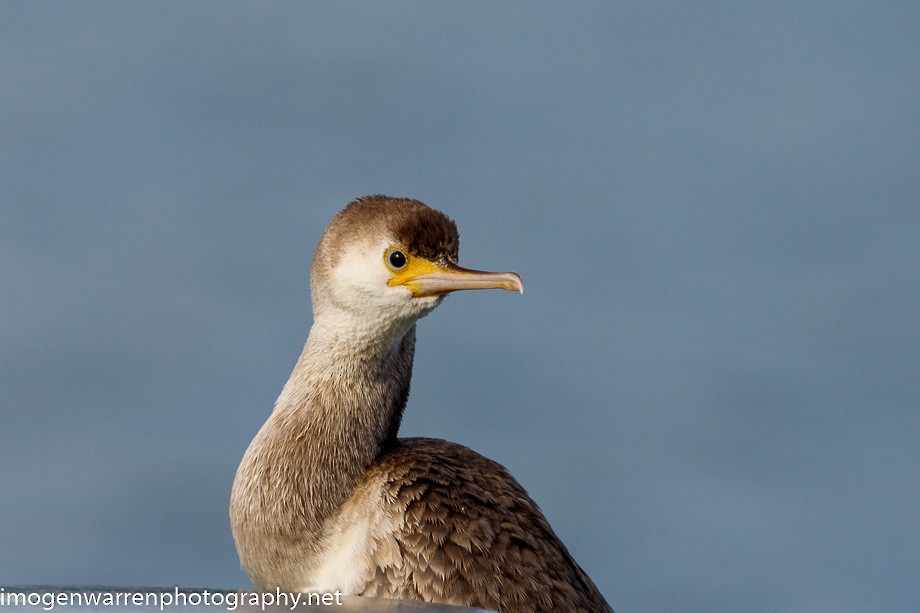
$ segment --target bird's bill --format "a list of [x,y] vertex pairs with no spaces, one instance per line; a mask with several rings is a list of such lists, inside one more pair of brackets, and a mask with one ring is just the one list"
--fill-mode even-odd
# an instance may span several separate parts
[[515,272],[489,272],[466,269],[455,265],[448,266],[434,266],[432,271],[423,273],[404,280],[401,284],[407,287],[415,297],[438,296],[454,291],[484,289],[503,289],[523,293],[523,283],[521,277]]

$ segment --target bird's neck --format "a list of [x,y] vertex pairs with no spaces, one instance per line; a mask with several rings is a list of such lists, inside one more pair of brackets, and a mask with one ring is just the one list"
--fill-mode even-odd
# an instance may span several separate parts
[[415,341],[415,327],[413,323],[394,330],[388,336],[368,338],[342,333],[342,328],[317,321],[312,328],[303,352],[277,401],[273,413],[253,442],[244,462],[247,474],[264,476],[251,484],[261,490],[254,495],[263,503],[260,513],[276,520],[298,523],[317,542],[325,523],[347,499],[366,469],[383,450],[395,440],[409,391]]
[[335,471],[340,472],[344,466],[360,475],[384,448],[395,439],[408,396],[415,348],[415,324],[395,330],[390,338],[363,338],[340,334],[337,329],[314,324],[299,360],[278,399],[271,419],[301,432],[302,446],[317,460],[315,468],[321,468],[324,459],[334,460]]

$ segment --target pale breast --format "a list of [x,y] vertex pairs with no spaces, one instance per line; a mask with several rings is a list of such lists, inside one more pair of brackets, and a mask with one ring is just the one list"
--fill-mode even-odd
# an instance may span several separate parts
[[340,590],[345,594],[362,595],[379,566],[400,566],[399,550],[392,536],[396,530],[393,513],[385,502],[385,479],[371,472],[357,487],[336,516],[328,520],[320,552],[309,566],[313,568],[307,580],[309,584],[302,587],[300,591],[329,591]]

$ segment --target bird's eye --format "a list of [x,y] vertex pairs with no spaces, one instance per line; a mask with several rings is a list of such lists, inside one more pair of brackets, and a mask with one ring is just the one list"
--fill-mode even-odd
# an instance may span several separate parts
[[401,251],[397,249],[390,249],[386,255],[386,261],[390,268],[395,270],[399,270],[405,267],[407,263],[407,256]]

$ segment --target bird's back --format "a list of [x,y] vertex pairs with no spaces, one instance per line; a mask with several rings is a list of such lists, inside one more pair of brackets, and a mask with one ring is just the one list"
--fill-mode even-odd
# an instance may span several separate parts
[[[506,612],[567,611],[608,612],[612,610],[589,577],[573,559],[533,501],[504,467],[465,447],[437,439],[403,438],[374,461],[339,516],[339,535],[346,538],[350,527],[358,526],[360,546],[364,552],[353,587],[357,594],[453,603]],[[360,513],[370,508],[379,510],[370,518]]]

